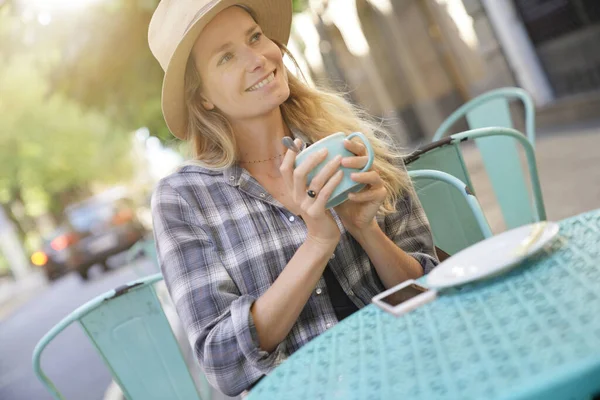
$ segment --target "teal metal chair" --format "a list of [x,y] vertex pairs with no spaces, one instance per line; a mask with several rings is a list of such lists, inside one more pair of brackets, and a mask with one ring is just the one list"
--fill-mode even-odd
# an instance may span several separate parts
[[470,129],[490,127],[495,127],[514,128],[509,106],[509,102],[516,99],[522,101],[525,112],[525,132],[528,139],[533,146],[535,145],[535,106],[529,94],[524,89],[513,87],[506,87],[487,92],[471,100],[463,105],[455,111],[443,122],[435,133],[432,140],[434,142],[438,141],[448,134],[453,125],[461,119],[465,118]]
[[[405,163],[408,170],[413,171],[426,169],[442,171],[452,175],[466,184],[470,192],[476,195],[472,182],[463,157],[462,148],[466,141],[486,139],[502,139],[514,148],[520,146],[524,151],[528,164],[530,192],[525,179],[526,175],[521,166],[520,157],[513,158],[511,153],[505,157],[505,148],[501,146],[493,153],[495,163],[493,171],[488,170],[494,191],[500,207],[507,229],[510,229],[530,223],[545,220],[546,214],[541,191],[533,146],[525,136],[516,130],[508,128],[493,127],[476,129],[452,135],[434,143],[425,146],[405,158]],[[488,153],[482,153],[484,163],[486,159],[493,156]],[[444,207],[443,197],[438,197],[439,207]]]
[[77,309],[51,329],[38,343],[33,354],[33,366],[35,373],[55,399],[65,399],[41,368],[41,356],[47,345],[60,333],[74,322],[78,322],[109,368],[115,381],[119,384],[126,398],[132,400],[144,399],[210,400],[211,390],[203,376],[200,391],[196,386],[180,349],[178,343],[157,296],[155,284],[163,279],[160,273],[120,287],[97,297]]
[[479,241],[492,236],[492,233],[479,204],[475,196],[471,193],[466,184],[448,173],[432,170],[418,170],[408,172],[418,197],[422,205],[431,227],[436,248],[451,256],[461,250],[474,244]]
[[[512,100],[519,100],[523,103],[525,114],[525,133],[532,148],[535,148],[535,106],[529,94],[524,89],[508,87],[490,91],[479,96],[466,103],[449,116],[441,125],[433,136],[433,141],[437,142],[446,136],[454,124],[461,119],[465,118],[470,129],[475,129],[491,127],[514,128],[509,105]],[[484,167],[505,219],[507,228],[513,228],[524,224],[530,220],[521,216],[515,218],[511,216],[520,211],[515,209],[514,199],[506,199],[506,176],[510,176],[510,186],[515,194],[523,197],[518,202],[519,206],[524,204],[524,195],[527,191],[527,184],[521,171],[519,153],[515,141],[511,138],[500,135],[492,135],[475,138],[475,143],[482,157]],[[507,173],[507,168],[512,170]],[[524,213],[531,211],[527,209]]]
[[127,251],[126,255],[127,263],[133,266],[134,271],[139,278],[147,275],[147,273],[141,264],[136,262],[136,260],[144,256],[150,261],[153,269],[156,273],[160,272],[160,266],[156,250],[155,243],[152,237],[146,237],[137,242]]

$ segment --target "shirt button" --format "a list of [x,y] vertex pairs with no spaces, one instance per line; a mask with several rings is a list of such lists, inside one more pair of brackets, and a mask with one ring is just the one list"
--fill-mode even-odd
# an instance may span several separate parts
[[267,197],[266,196],[266,194],[264,193],[260,193],[260,197],[263,198]]
[[322,293],[322,289],[321,288],[317,288],[316,290],[316,294],[319,295]]
[[290,222],[294,222],[295,221],[295,217],[294,216],[290,216],[289,219]]
[[334,259],[335,259],[336,255],[335,257],[335,254],[331,254],[333,255],[329,258]]
[[332,327],[332,324],[331,323],[327,323],[326,326],[327,330],[328,329]]
[[234,181],[235,179],[235,177],[234,176],[230,176],[229,180],[230,178],[230,181]]
[[348,293],[350,296],[354,296],[354,292],[351,290],[350,289]]

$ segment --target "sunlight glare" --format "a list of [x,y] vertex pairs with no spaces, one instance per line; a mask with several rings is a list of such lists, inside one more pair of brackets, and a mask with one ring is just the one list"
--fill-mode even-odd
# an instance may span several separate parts
[[393,8],[390,0],[370,0],[370,3],[378,9],[381,13],[386,14],[390,14],[393,10]]
[[457,29],[462,40],[472,48],[476,48],[478,44],[478,39],[476,34],[472,17],[467,13],[463,3],[461,0],[436,0],[438,4],[446,8],[448,14],[454,21]]
[[41,25],[46,26],[50,24],[52,20],[52,16],[47,12],[41,12],[38,16],[38,21]]
[[88,6],[101,0],[25,0],[23,3],[32,8],[37,10],[41,10],[49,12],[56,11],[60,11],[81,9]]
[[356,7],[355,1],[349,2],[346,0],[329,0],[327,13],[329,17],[338,28],[348,49],[354,56],[361,57],[369,54],[369,46],[362,30]]

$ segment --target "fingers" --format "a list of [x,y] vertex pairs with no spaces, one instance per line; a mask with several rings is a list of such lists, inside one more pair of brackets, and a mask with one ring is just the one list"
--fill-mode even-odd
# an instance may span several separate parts
[[354,182],[361,183],[375,187],[379,187],[384,185],[384,183],[380,176],[378,172],[373,170],[366,172],[352,173],[351,178]]
[[360,203],[365,202],[369,202],[383,199],[388,194],[384,186],[377,188],[371,188],[362,191],[358,193],[351,193],[348,195],[348,199],[353,202]]
[[350,193],[348,197],[349,200],[355,202],[368,202],[382,199],[387,195],[387,191],[381,178],[378,172],[374,170],[362,173],[352,173],[351,178],[353,181],[367,185],[367,189],[357,193]]
[[[343,172],[339,169],[341,158],[340,156],[336,156],[335,158],[327,163],[312,180],[309,186],[309,189],[312,190],[318,194],[317,199],[321,197],[323,189],[326,185],[338,172],[343,174]],[[307,209],[314,204],[316,200],[310,197],[304,191],[303,207]]]
[[[282,163],[279,168],[281,173],[286,187],[290,193],[294,194],[294,180],[295,162],[297,153],[292,150],[288,150],[285,154]],[[296,146],[302,146],[302,140],[297,138],[294,142]],[[303,188],[306,186],[304,184]]]
[[322,188],[318,194],[315,200],[310,199],[310,201],[303,204],[305,210],[310,217],[316,217],[322,214],[327,202],[332,194],[343,178],[343,171],[338,169],[338,172],[333,175]]
[[355,156],[349,157],[345,157],[342,161],[342,166],[348,168],[359,169],[363,169],[367,164],[369,159],[367,155],[366,147],[361,143],[345,139],[344,142],[344,146],[348,151],[352,152]]
[[318,165],[326,159],[327,155],[327,150],[323,149],[307,157],[298,167],[293,170],[293,177],[294,199],[297,203],[306,196],[306,189],[307,175]]
[[367,165],[368,161],[368,156],[356,156],[352,157],[346,157],[342,159],[342,166],[348,168],[358,169],[362,169]]
[[367,151],[365,146],[361,143],[355,141],[349,140],[345,139],[347,140],[344,140],[344,144],[345,148],[354,154],[358,156],[362,156],[367,154]]
[[318,193],[327,182],[339,169],[342,157],[338,155],[330,161],[320,170],[318,174],[314,176],[308,188]]
[[[287,185],[288,183],[291,184],[294,170],[294,165],[296,157],[296,153],[292,150],[288,150],[285,154],[279,169]],[[293,142],[297,145],[302,142],[300,139],[297,139]]]

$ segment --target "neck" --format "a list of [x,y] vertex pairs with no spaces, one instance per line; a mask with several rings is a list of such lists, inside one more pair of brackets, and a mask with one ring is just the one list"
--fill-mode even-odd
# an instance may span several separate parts
[[[283,119],[280,108],[278,107],[270,113],[257,118],[232,123],[233,131],[235,135],[239,157],[239,162],[246,168],[248,165],[270,167],[280,165],[282,157],[276,158],[286,151],[282,143],[282,137],[289,135],[289,129]],[[254,164],[248,163],[253,161],[270,160],[272,160]]]

